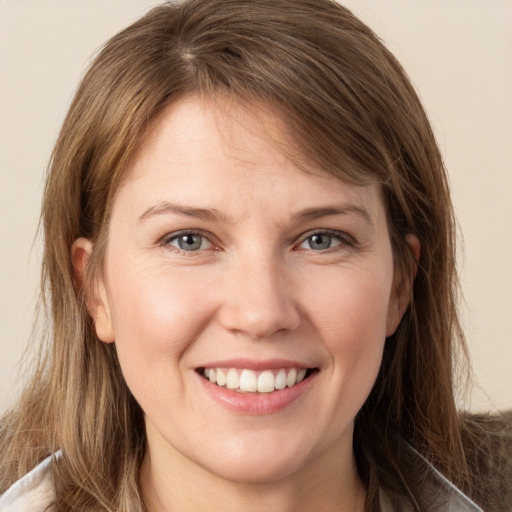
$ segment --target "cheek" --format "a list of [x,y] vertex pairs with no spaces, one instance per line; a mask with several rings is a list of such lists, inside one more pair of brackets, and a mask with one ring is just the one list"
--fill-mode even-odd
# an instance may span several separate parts
[[387,275],[387,267],[377,264],[363,267],[336,269],[330,275],[324,274],[325,280],[319,274],[311,275],[318,285],[323,284],[321,293],[312,294],[308,300],[309,321],[313,329],[312,334],[318,334],[327,359],[322,379],[323,390],[321,399],[330,415],[322,417],[322,425],[328,425],[328,429],[322,434],[327,441],[332,442],[351,424],[370,393],[381,366],[383,348],[385,341],[386,321],[392,277]]
[[309,310],[315,325],[324,335],[325,339],[335,343],[340,342],[359,345],[369,343],[376,339],[384,340],[386,331],[386,321],[390,304],[391,278],[385,274],[372,271],[362,272],[355,270],[331,274],[323,279],[324,286],[316,288],[323,291],[311,297]]
[[111,285],[116,288],[113,292],[112,311],[116,348],[122,372],[128,387],[146,414],[153,418],[164,417],[169,405],[177,406],[176,397],[183,396],[186,388],[184,379],[187,359],[186,355],[199,335],[207,315],[207,306],[204,300],[198,296],[197,289],[187,278],[181,278],[181,273],[154,271],[134,272],[123,279],[123,274],[120,270],[111,278]]
[[163,268],[133,269],[130,274],[123,273],[121,268],[112,273],[111,284],[112,314],[116,344],[120,358],[126,365],[133,364],[139,367],[144,364],[167,365],[171,362],[176,364],[200,330],[208,310],[206,302],[185,272],[173,272]]
[[342,411],[345,405],[354,405],[354,414],[364,401],[372,388],[380,367],[386,335],[386,324],[392,278],[385,271],[377,272],[373,270],[363,272],[354,270],[353,272],[346,271],[325,281],[324,291],[315,302],[311,301],[310,319],[321,338],[331,363],[329,372],[334,386],[337,390],[337,400]]

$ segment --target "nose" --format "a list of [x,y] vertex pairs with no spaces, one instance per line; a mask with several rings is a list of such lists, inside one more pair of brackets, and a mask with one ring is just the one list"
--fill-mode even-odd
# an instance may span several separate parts
[[287,278],[288,272],[276,258],[252,258],[241,258],[241,262],[231,269],[223,286],[224,290],[223,303],[219,313],[221,324],[229,331],[254,339],[267,339],[279,332],[291,331],[297,328],[300,322],[300,314],[294,297],[292,280]]

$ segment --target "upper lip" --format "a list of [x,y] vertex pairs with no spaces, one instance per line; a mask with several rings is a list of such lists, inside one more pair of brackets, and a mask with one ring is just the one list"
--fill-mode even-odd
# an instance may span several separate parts
[[225,368],[248,369],[256,371],[286,368],[313,368],[316,366],[295,360],[283,359],[274,359],[258,360],[239,358],[230,359],[211,361],[199,366],[198,368]]

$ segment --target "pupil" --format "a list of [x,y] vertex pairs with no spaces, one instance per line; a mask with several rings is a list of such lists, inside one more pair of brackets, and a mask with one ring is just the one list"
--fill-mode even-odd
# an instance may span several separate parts
[[179,244],[180,248],[187,251],[196,250],[200,248],[202,240],[200,235],[194,234],[187,234],[179,238]]
[[310,240],[310,244],[312,248],[317,249],[326,249],[330,247],[330,243],[331,241],[330,236],[326,235],[313,235]]

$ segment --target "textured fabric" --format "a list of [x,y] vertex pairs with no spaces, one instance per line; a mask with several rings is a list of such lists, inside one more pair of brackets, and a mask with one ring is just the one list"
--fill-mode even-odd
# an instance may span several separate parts
[[462,415],[462,439],[469,467],[474,475],[474,494],[473,499],[487,512],[512,512],[512,410],[501,413],[471,414],[467,413]]
[[0,512],[56,512],[55,503],[55,494],[52,481],[50,468],[51,462],[56,455],[46,459],[33,470],[8,489],[0,498]]
[[438,510],[444,512],[483,512],[481,508],[474,503],[471,499],[464,494],[435,468],[419,453],[407,443],[406,447],[409,452],[408,457],[415,459],[411,465],[411,467],[419,465],[426,469],[427,478],[425,479],[420,500],[427,510]]
[[386,492],[381,489],[379,489],[379,501],[381,512],[394,512],[393,506]]
[[413,471],[424,475],[421,481],[421,486],[416,486],[413,492],[415,496],[416,508],[408,500],[401,498],[395,503],[383,489],[379,489],[379,501],[381,512],[413,512],[418,509],[427,512],[433,511],[438,512],[482,512],[484,511],[432,466],[423,456],[407,443],[401,441],[401,452],[403,459],[407,461],[407,465]]

